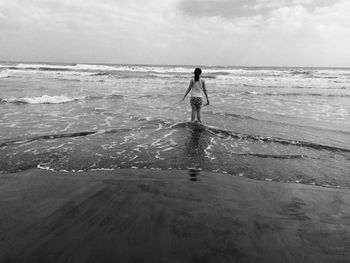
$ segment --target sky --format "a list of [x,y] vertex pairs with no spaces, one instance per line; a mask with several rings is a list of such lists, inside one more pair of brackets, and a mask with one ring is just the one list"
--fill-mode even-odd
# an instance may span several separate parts
[[350,0],[59,0],[0,0],[0,61],[26,61],[88,63],[143,64],[253,66],[304,66],[327,67],[350,67]]

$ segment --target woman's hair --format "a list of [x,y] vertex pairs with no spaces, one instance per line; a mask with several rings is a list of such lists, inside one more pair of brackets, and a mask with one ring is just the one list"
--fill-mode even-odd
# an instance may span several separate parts
[[194,80],[197,81],[199,80],[199,76],[201,75],[202,71],[200,68],[196,68],[194,72],[195,76],[194,75]]

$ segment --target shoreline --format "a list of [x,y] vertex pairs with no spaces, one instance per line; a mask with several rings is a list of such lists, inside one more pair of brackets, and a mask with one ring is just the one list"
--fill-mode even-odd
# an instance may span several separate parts
[[186,170],[170,170],[164,171],[139,169],[123,169],[112,171],[98,171],[77,173],[48,171],[36,169],[12,174],[0,174],[0,262],[209,262],[345,262],[350,259],[350,189],[329,188],[300,184],[253,180],[243,177],[201,171],[191,177]]

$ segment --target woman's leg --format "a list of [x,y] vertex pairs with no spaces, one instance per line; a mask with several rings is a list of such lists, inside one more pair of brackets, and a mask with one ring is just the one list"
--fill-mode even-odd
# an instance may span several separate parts
[[191,122],[194,122],[196,118],[197,110],[195,105],[191,105],[192,109],[191,120]]
[[197,119],[199,123],[202,123],[201,116],[201,108],[200,105],[197,109]]

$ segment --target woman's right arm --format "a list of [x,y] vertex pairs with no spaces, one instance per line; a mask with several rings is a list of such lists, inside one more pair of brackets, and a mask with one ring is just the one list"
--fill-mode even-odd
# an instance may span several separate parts
[[193,84],[193,80],[191,80],[188,88],[182,100],[183,101],[191,90]]

